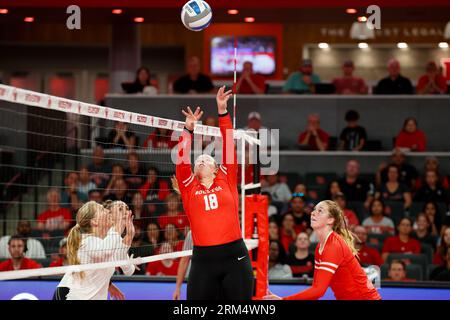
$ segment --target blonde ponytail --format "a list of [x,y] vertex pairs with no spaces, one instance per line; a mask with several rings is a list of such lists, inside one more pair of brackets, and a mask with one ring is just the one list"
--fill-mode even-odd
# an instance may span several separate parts
[[343,211],[336,202],[329,200],[325,200],[324,203],[326,203],[328,207],[329,215],[335,219],[332,229],[343,238],[346,243],[349,247],[353,254],[356,256],[358,255],[358,250],[356,249],[354,244],[355,236],[348,228]]
[[[80,208],[77,213],[76,220],[77,224],[71,229],[68,236],[67,245],[67,251],[68,260],[70,265],[77,265],[81,263],[78,257],[78,251],[81,244],[82,238],[82,234],[91,233],[92,229],[90,222],[95,216],[97,204],[95,201],[89,201]],[[84,275],[83,272],[79,273],[82,279]]]

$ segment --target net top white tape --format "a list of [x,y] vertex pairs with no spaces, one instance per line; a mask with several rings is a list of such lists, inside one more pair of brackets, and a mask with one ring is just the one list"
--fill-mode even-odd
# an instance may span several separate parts
[[[167,129],[177,131],[182,131],[185,124],[184,122],[147,115],[97,105],[50,95],[0,84],[0,100],[48,109],[57,110],[63,112],[76,114],[122,122],[126,122],[138,125]],[[220,129],[218,127],[208,126],[197,124],[193,133],[209,136],[221,137]],[[250,144],[260,144],[259,140],[249,135],[243,130],[235,130],[234,135],[236,139],[243,138]]]
[[[59,275],[69,272],[78,272],[124,266],[127,265],[138,265],[168,259],[173,259],[192,255],[192,250],[185,250],[183,251],[175,252],[145,257],[140,257],[132,259],[116,261],[88,264],[64,266],[62,267],[53,267],[33,269],[9,271],[0,272],[0,280],[10,280],[44,276]],[[258,243],[258,239],[244,239],[245,243],[249,251],[257,247]]]

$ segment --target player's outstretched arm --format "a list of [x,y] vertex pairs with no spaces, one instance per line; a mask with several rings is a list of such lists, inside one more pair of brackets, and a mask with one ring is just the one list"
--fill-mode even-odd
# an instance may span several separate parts
[[191,167],[191,151],[192,135],[194,131],[196,122],[200,119],[204,112],[198,106],[194,113],[189,106],[186,110],[182,110],[183,115],[186,116],[185,127],[179,139],[177,160],[176,167],[176,177],[178,184],[180,190],[187,186],[190,182],[193,175]]

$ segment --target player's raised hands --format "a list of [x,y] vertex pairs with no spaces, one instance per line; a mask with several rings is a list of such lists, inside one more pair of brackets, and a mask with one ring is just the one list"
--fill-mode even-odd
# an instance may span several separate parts
[[185,110],[182,110],[183,115],[187,117],[186,118],[185,125],[187,129],[193,131],[195,126],[195,124],[198,120],[199,121],[203,114],[203,112],[200,107],[197,107],[194,113],[188,105],[186,112]]
[[216,100],[219,114],[223,114],[227,112],[227,102],[228,100],[231,96],[233,92],[231,91],[233,90],[229,90],[225,92],[225,86],[223,86],[219,88],[219,89],[216,96]]

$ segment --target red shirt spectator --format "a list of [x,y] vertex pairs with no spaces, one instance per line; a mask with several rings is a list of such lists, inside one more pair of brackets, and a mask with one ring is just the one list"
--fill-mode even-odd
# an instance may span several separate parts
[[173,148],[178,142],[178,138],[176,141],[172,141],[172,131],[170,130],[157,128],[156,130],[147,137],[143,144],[143,147],[146,148],[150,147],[155,148]]
[[164,201],[165,199],[170,193],[169,185],[167,181],[159,179],[159,171],[155,168],[148,168],[148,174],[147,179],[143,186],[139,188],[139,192],[140,192],[145,202],[157,200]]
[[360,224],[357,216],[354,211],[353,211],[349,209],[345,209],[343,210],[346,221],[349,227],[351,228]]
[[421,251],[421,247],[420,242],[412,238],[409,238],[407,242],[402,241],[399,236],[391,236],[393,237],[389,237],[385,240],[384,245],[382,251],[384,253],[393,253],[416,254],[420,254]]
[[165,214],[158,217],[158,223],[161,229],[164,229],[168,224],[172,224],[176,226],[177,230],[183,230],[187,227],[189,226],[189,221],[186,214],[182,212],[180,212],[176,215],[169,215]]
[[64,259],[62,258],[58,258],[58,259],[51,262],[49,266],[50,267],[57,267],[64,266]]
[[416,90],[417,94],[443,94],[447,92],[447,82],[444,76],[440,74],[437,66],[435,62],[429,62],[426,67],[426,73],[419,78]]
[[295,241],[295,234],[294,236],[287,234],[283,228],[281,228],[280,242],[282,245],[285,251],[285,252],[289,252],[289,245]]
[[20,270],[31,269],[42,268],[42,266],[34,260],[24,257],[21,262],[20,267],[19,269],[14,269],[13,263],[13,259],[10,259],[0,263],[0,271],[9,271]]
[[360,248],[358,252],[358,256],[361,264],[373,265],[377,265],[380,266],[384,263],[379,252],[375,249],[363,244]]
[[422,152],[426,150],[426,137],[423,131],[418,129],[417,121],[415,118],[411,117],[405,120],[403,128],[396,138],[395,147],[400,148],[407,148],[413,151],[417,151]]
[[342,69],[343,71],[343,77],[333,79],[333,85],[335,86],[337,94],[367,94],[367,87],[363,79],[358,77],[353,76],[354,68],[353,61],[349,60],[344,62]]
[[64,229],[64,223],[70,225],[72,218],[71,212],[65,208],[60,208],[53,211],[50,209],[43,212],[39,214],[37,219],[39,223],[43,225],[43,229],[53,230],[56,229]]
[[168,276],[176,276],[177,274],[178,267],[179,263],[179,259],[170,259],[166,260],[162,260],[148,263],[146,269],[146,273],[147,275]]
[[241,94],[265,94],[265,79],[263,76],[253,73],[253,63],[246,60],[243,64],[243,68],[242,73],[239,78],[236,85],[236,91]]
[[329,139],[329,135],[325,131],[320,128],[320,118],[318,114],[308,115],[308,122],[306,130],[300,134],[298,141],[299,146],[303,148],[305,146],[312,150],[319,150],[323,151],[328,149]]

